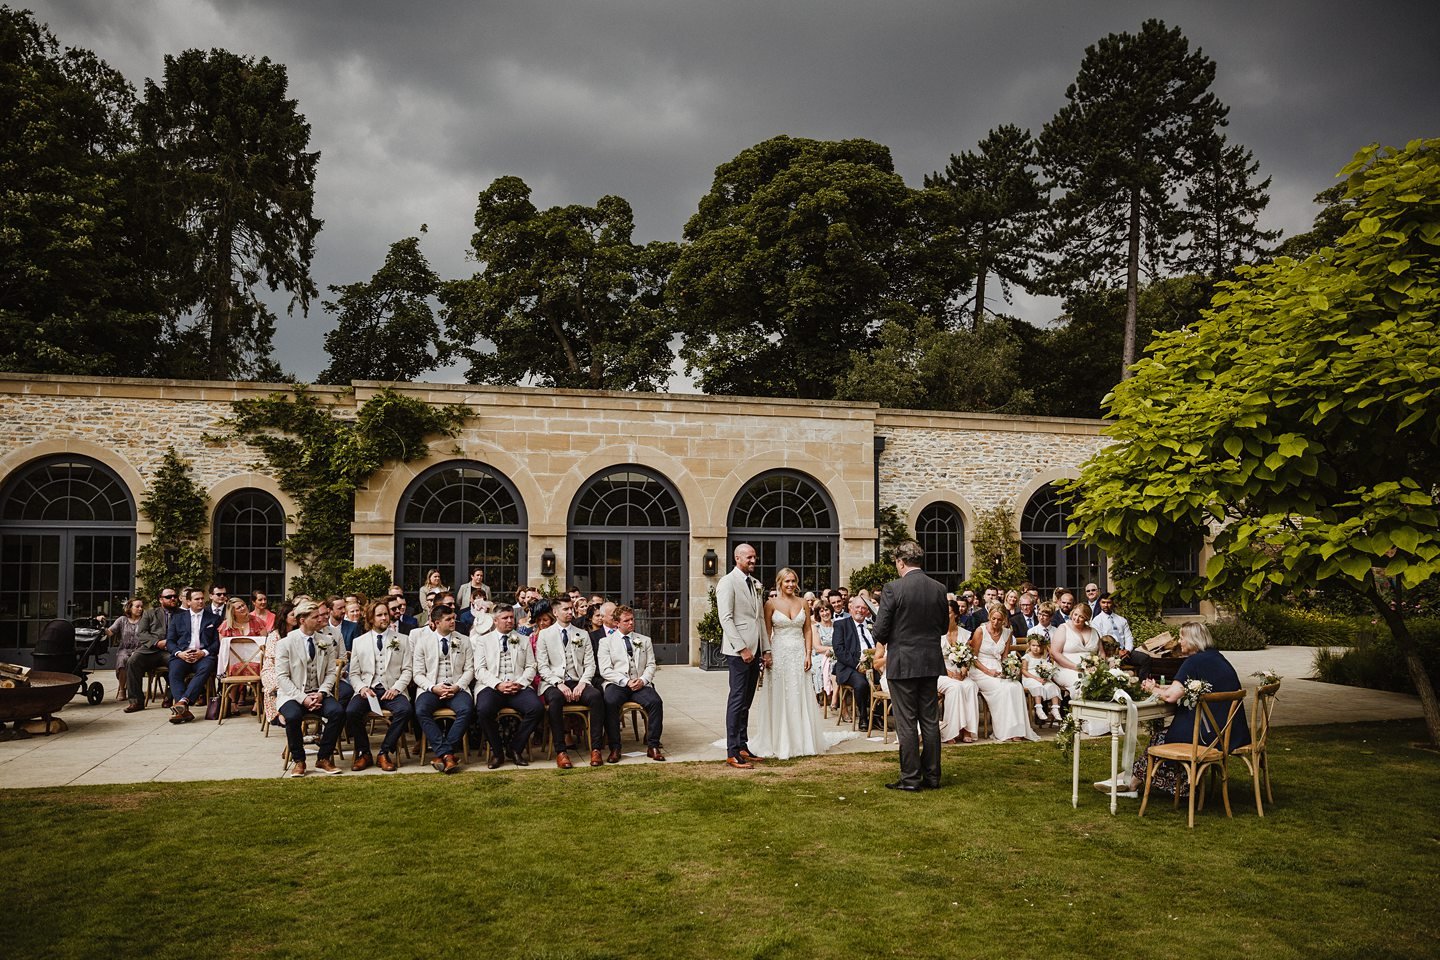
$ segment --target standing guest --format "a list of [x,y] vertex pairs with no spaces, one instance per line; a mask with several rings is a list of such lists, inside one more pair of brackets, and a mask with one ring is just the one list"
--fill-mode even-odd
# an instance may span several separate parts
[[470,572],[470,580],[459,587],[456,596],[457,606],[462,609],[468,609],[477,595],[485,600],[489,600],[491,596],[490,588],[484,582],[484,570],[480,567],[474,567]]
[[[513,608],[503,604],[496,607],[493,617],[477,622],[477,632],[485,631],[471,640],[475,654],[475,713],[478,724],[490,747],[489,769],[501,767],[507,757],[518,766],[529,766],[524,753],[543,713],[543,707],[531,684],[537,672],[529,640],[516,632]],[[498,718],[499,710],[509,707],[520,714],[519,729],[509,745],[503,743]]]
[[142,648],[143,638],[140,633],[140,626],[145,614],[144,602],[139,599],[133,598],[125,601],[121,613],[105,631],[107,639],[111,645],[116,647],[116,674],[119,692],[126,692],[128,664],[131,657]]
[[215,672],[219,649],[218,627],[220,621],[207,606],[204,592],[194,588],[187,597],[189,609],[171,618],[166,639],[166,648],[169,652],[169,677],[173,704],[170,722],[178,724],[192,721],[194,717],[189,708],[205,691]]
[[737,769],[752,769],[757,758],[751,753],[748,740],[748,721],[760,672],[769,660],[764,626],[760,584],[752,575],[759,559],[756,550],[750,544],[738,544],[733,553],[734,567],[716,586],[716,603],[722,631],[722,650],[728,665],[728,691],[726,717],[727,765]]
[[308,598],[298,597],[294,599],[283,602],[277,615],[275,629],[268,635],[260,673],[262,690],[264,694],[264,704],[265,720],[267,724],[274,724],[278,716],[278,679],[275,667],[275,661],[280,639],[299,628],[299,621],[294,612],[296,604],[300,601]]
[[[368,632],[358,637],[352,647],[349,674],[355,693],[346,709],[347,725],[354,744],[353,770],[360,772],[376,762],[382,771],[393,772],[398,768],[394,751],[413,713],[408,695],[413,673],[412,652],[408,636],[399,633],[391,622],[389,602],[382,600],[369,604]],[[368,718],[374,715],[370,700],[373,696],[382,708],[390,712],[389,724],[376,761],[372,760],[368,731]]]
[[554,605],[555,624],[537,634],[537,671],[542,681],[540,695],[548,713],[556,755],[556,765],[563,770],[574,767],[568,755],[564,727],[564,708],[567,704],[584,706],[589,710],[590,764],[594,768],[603,764],[602,754],[605,712],[603,696],[594,684],[596,665],[588,633],[573,624],[573,602],[563,598]]
[[[941,740],[945,743],[975,743],[979,723],[979,689],[970,673],[970,667],[957,667],[947,660],[945,675],[938,678],[937,689],[943,699],[939,726]],[[941,638],[942,652],[947,654],[951,645],[968,644],[970,632],[960,627],[960,600],[947,600],[949,623],[946,634]]]
[[266,636],[275,628],[276,615],[274,611],[269,609],[268,596],[265,592],[257,589],[251,592],[251,613],[260,619],[263,631],[259,636]]
[[333,763],[332,756],[343,725],[344,710],[334,695],[339,644],[321,630],[325,618],[314,601],[301,601],[293,611],[300,626],[278,642],[275,663],[278,714],[283,718],[292,766],[287,775],[291,777],[303,777],[307,774],[304,735],[304,721],[308,716],[321,718],[323,726],[317,752],[316,768],[327,775],[343,772]]
[[429,599],[432,595],[449,589],[443,582],[439,569],[430,569],[427,574],[418,591],[423,615],[428,618],[434,602]]
[[620,757],[622,705],[627,702],[635,702],[645,710],[647,717],[647,757],[661,762],[666,759],[662,749],[663,702],[652,684],[656,667],[653,646],[648,636],[634,632],[634,610],[623,605],[616,608],[616,629],[600,646],[598,668],[606,683],[603,691],[607,734],[611,751],[606,762],[618,764]]
[[1130,664],[1136,671],[1137,677],[1142,681],[1148,679],[1150,674],[1150,655],[1144,650],[1137,647],[1128,620],[1116,611],[1113,598],[1109,592],[1101,592],[1098,601],[1100,612],[1092,620],[1092,625],[1102,638],[1111,637],[1117,645],[1120,658]]
[[868,677],[859,668],[859,662],[865,651],[874,650],[877,641],[866,622],[868,608],[859,597],[850,600],[850,615],[833,624],[832,643],[835,659],[834,673],[837,684],[853,689],[859,730],[868,732],[871,709],[871,687]]
[[[473,654],[469,640],[457,632],[454,607],[437,603],[431,609],[431,626],[416,640],[413,635],[412,668],[418,691],[414,710],[433,754],[432,765],[436,770],[449,774],[459,770],[453,751],[470,727],[474,711],[474,703],[470,688],[474,680]],[[434,717],[435,710],[447,707],[455,712],[455,720],[447,732]]]
[[174,587],[160,589],[158,603],[143,614],[137,628],[139,645],[127,660],[126,681],[128,702],[123,712],[132,713],[145,709],[144,684],[149,671],[168,668],[167,634],[170,622],[179,606],[179,595]]
[[900,778],[886,787],[909,792],[941,786],[941,770],[937,678],[946,672],[938,640],[946,631],[949,620],[944,587],[922,572],[923,549],[915,541],[905,541],[896,548],[894,556],[899,578],[884,585],[874,633],[876,643],[882,645],[886,661],[886,678],[895,715],[900,757]]

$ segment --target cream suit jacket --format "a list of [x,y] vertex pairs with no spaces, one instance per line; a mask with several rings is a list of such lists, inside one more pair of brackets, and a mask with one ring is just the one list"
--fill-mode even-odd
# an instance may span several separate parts
[[[309,660],[307,637],[298,628],[278,641],[275,659],[277,690],[276,709],[291,701],[302,702],[306,694],[307,669]],[[335,667],[340,644],[322,630],[315,633],[312,638],[316,644],[315,666],[320,691],[329,696],[334,696],[334,687],[336,680]]]
[[[494,688],[503,682],[499,673],[501,662],[501,634],[493,630],[473,641],[476,647],[475,670],[475,692],[487,687]],[[508,635],[513,671],[512,679],[528,687],[536,677],[536,665],[529,638],[514,632]]]
[[[627,686],[631,678],[631,658],[627,657],[624,635],[618,631],[601,640],[599,646],[599,671],[605,681],[621,686]],[[649,637],[638,633],[629,634],[633,651],[634,674],[647,685],[652,685],[656,667],[653,646]]]
[[763,622],[763,593],[758,582],[735,567],[718,582],[716,589],[717,610],[722,630],[722,653],[739,656],[743,648],[758,654],[767,649],[766,633]]
[[594,654],[588,632],[572,625],[565,629],[556,624],[540,632],[536,647],[537,672],[542,679],[540,693],[565,681],[566,661],[561,634],[562,630],[568,630],[570,637],[570,645],[573,649],[577,675],[575,679],[588,683],[593,683],[596,669]]
[[[440,638],[432,631],[428,631],[413,645],[412,660],[413,679],[421,692],[429,691],[440,682],[438,678],[441,649]],[[469,690],[474,678],[474,656],[470,641],[462,634],[455,632],[448,636],[450,647],[451,671],[450,682],[461,689]]]
[[382,648],[378,653],[375,646],[377,634],[373,631],[359,635],[353,641],[348,677],[356,690],[368,687],[377,690],[377,695],[393,688],[398,694],[408,696],[408,689],[413,676],[412,649],[408,638],[391,628],[380,635]]

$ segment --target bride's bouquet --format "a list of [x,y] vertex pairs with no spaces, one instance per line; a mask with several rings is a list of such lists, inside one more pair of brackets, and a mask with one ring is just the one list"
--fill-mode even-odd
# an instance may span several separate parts
[[970,666],[974,659],[974,655],[969,643],[962,641],[956,641],[948,644],[946,659],[949,666],[957,671],[965,669]]
[[1016,651],[1011,651],[1005,655],[1001,663],[1003,676],[1006,680],[1017,681],[1021,679],[1021,663],[1020,656]]

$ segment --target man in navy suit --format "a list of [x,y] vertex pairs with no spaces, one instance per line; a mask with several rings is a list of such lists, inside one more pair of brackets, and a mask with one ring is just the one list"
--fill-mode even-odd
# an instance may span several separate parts
[[870,715],[871,689],[868,677],[858,669],[859,660],[863,652],[874,648],[875,642],[868,626],[865,621],[870,609],[862,598],[855,596],[850,599],[849,608],[850,616],[833,623],[832,643],[835,659],[834,675],[838,683],[853,688],[860,731],[868,731]]
[[[173,701],[171,723],[184,723],[195,719],[188,707],[203,693],[210,678],[214,676],[219,652],[218,628],[220,620],[207,606],[204,590],[190,589],[187,595],[187,610],[178,612],[170,618],[165,645],[170,654],[168,667],[171,692]],[[190,676],[188,686],[185,679],[188,672]]]

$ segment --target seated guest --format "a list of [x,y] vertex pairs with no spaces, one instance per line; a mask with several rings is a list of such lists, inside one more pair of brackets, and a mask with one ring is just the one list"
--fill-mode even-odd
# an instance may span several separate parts
[[333,694],[337,680],[336,664],[340,648],[339,644],[322,630],[324,619],[321,608],[312,601],[300,601],[293,610],[300,627],[278,641],[275,662],[278,713],[283,718],[292,765],[287,776],[302,777],[307,773],[303,723],[305,717],[318,717],[324,722],[317,750],[317,769],[326,774],[337,774],[342,772],[331,759],[342,728],[344,713],[342,706]]
[[265,592],[257,589],[252,591],[250,608],[253,615],[260,620],[263,630],[260,636],[267,636],[275,628],[276,613],[269,608],[268,597]]
[[[455,630],[455,608],[437,603],[431,609],[431,626],[417,638],[412,634],[412,669],[418,692],[415,705],[415,712],[423,732],[432,749],[432,767],[447,774],[456,772],[460,767],[454,756],[454,749],[469,728],[473,717],[474,705],[470,687],[474,679],[473,654],[469,640]],[[447,732],[434,717],[435,711],[442,708],[453,709],[456,718]]]
[[392,625],[400,634],[407,635],[411,634],[419,625],[416,619],[408,615],[408,602],[403,595],[392,595],[387,600]]
[[602,746],[604,742],[604,702],[602,694],[594,685],[596,665],[588,633],[573,624],[573,605],[569,599],[559,599],[552,608],[557,623],[540,631],[537,638],[537,671],[541,679],[540,695],[548,713],[556,752],[556,766],[564,770],[574,767],[567,753],[562,711],[568,703],[589,708],[590,762],[591,767],[602,765]]
[[299,624],[294,612],[295,606],[307,598],[302,596],[283,602],[276,616],[275,627],[267,637],[260,675],[264,701],[265,721],[268,725],[276,723],[278,716],[278,681],[275,669],[275,659],[280,639],[297,629]]
[[859,668],[859,661],[865,651],[874,650],[875,644],[866,619],[869,607],[858,596],[850,599],[849,616],[834,622],[832,629],[832,646],[835,658],[834,676],[839,685],[853,689],[859,729],[866,732],[869,728],[871,697],[870,681]]
[[344,618],[340,624],[342,640],[347,651],[352,650],[354,638],[367,630],[362,611],[362,605],[358,598],[353,600],[346,598],[345,603],[345,609]]
[[599,646],[598,668],[604,680],[605,721],[610,750],[607,762],[618,763],[621,756],[621,720],[622,704],[634,701],[646,711],[648,722],[647,757],[661,762],[666,759],[661,746],[663,718],[663,702],[652,685],[656,666],[653,645],[649,637],[634,632],[634,612],[631,607],[623,605],[615,608],[616,628]]
[[[543,710],[540,700],[531,685],[536,669],[529,639],[516,632],[513,609],[505,604],[496,607],[493,619],[483,613],[475,628],[486,631],[474,640],[476,665],[475,714],[492,753],[487,767],[494,769],[502,765],[507,756],[519,766],[528,766],[524,751],[541,718]],[[498,712],[508,706],[520,714],[519,729],[508,746],[502,742],[498,719]]]
[[370,698],[377,698],[381,709],[390,711],[388,730],[379,752],[378,765],[385,772],[396,771],[395,748],[412,715],[412,708],[408,696],[413,670],[411,645],[408,637],[397,632],[390,620],[389,605],[384,599],[370,603],[369,632],[357,637],[352,647],[349,675],[355,693],[346,709],[347,725],[354,743],[353,771],[361,771],[370,766],[372,761],[368,736],[368,718],[374,715]]
[[611,634],[616,626],[615,612],[617,607],[615,603],[603,600],[598,604],[592,605],[592,627],[589,634],[598,669],[600,643]]
[[1092,625],[1102,638],[1109,637],[1113,639],[1118,649],[1117,655],[1126,663],[1135,669],[1138,678],[1142,681],[1150,677],[1150,655],[1144,650],[1136,647],[1135,640],[1128,621],[1115,610],[1114,600],[1109,592],[1099,593],[1098,602],[1100,612],[1092,620]]
[[469,636],[479,636],[474,631],[474,625],[480,615],[488,613],[492,605],[481,593],[473,592],[468,605],[461,604],[457,620],[457,629]]
[[962,600],[948,600],[949,620],[946,634],[941,638],[942,652],[947,655],[946,674],[937,679],[937,691],[943,698],[940,720],[940,735],[942,743],[975,743],[979,726],[979,690],[969,667],[958,667],[948,659],[951,645],[966,645],[969,641],[969,633],[960,626]]
[[[1171,703],[1179,703],[1185,695],[1185,681],[1200,680],[1211,684],[1213,693],[1235,692],[1242,689],[1238,674],[1226,658],[1217,650],[1207,626],[1200,622],[1189,622],[1180,627],[1180,652],[1185,658],[1171,684],[1162,686],[1150,679],[1143,681],[1141,689]],[[1196,707],[1179,706],[1168,727],[1151,735],[1150,746],[1168,743],[1187,744],[1192,740],[1198,715],[1203,717],[1197,703]],[[1188,796],[1190,785],[1177,763],[1167,761],[1158,765],[1153,775],[1152,788],[1184,798]],[[1230,726],[1229,747],[1232,751],[1251,742],[1250,732],[1242,703]],[[1129,789],[1133,790],[1144,783],[1147,759],[1142,753],[1136,760]],[[1200,734],[1199,743],[1203,746],[1218,746],[1219,732],[1208,729],[1208,721]],[[1220,703],[1215,710],[1215,720],[1224,725],[1229,705]]]
[[141,648],[143,640],[139,630],[145,611],[143,600],[133,598],[126,600],[122,608],[122,613],[105,630],[106,637],[115,651],[115,668],[119,691],[124,692],[127,686],[128,662],[131,656]]
[[214,676],[219,652],[218,619],[207,606],[204,591],[191,589],[187,598],[188,609],[171,617],[166,638],[166,648],[169,652],[169,678],[173,704],[170,722],[175,724],[193,721],[194,717],[189,708],[206,690],[208,681]]
[[149,671],[167,668],[169,658],[166,639],[170,622],[179,607],[179,595],[175,588],[161,588],[158,603],[143,614],[136,632],[140,642],[127,661],[126,675],[128,704],[123,710],[127,713],[137,712],[145,708],[144,682]]
[[[245,600],[238,596],[229,600],[225,610],[225,618],[216,631],[221,638],[258,638],[262,646],[268,633],[262,620],[251,612]],[[256,668],[244,662],[244,658],[232,656],[226,669],[229,675],[245,674],[254,675]],[[231,687],[231,709],[237,711],[243,706],[243,697],[247,689],[243,686]]]
[[1039,623],[1033,598],[1027,593],[1018,595],[1017,611],[1010,616],[1012,633],[1017,641],[1021,641],[1029,635],[1031,629]]
[[1039,636],[1043,639],[1044,645],[1048,648],[1051,639],[1053,619],[1058,608],[1053,604],[1047,601],[1040,604],[1037,609],[1036,620],[1036,625],[1027,631],[1027,636]]

